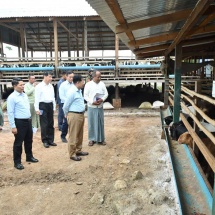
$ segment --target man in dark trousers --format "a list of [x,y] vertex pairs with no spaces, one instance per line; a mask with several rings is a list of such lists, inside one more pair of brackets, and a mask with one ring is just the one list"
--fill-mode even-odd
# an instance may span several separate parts
[[52,77],[52,72],[48,71],[49,72],[44,72],[43,77],[43,81],[36,86],[35,89],[35,101],[34,105],[36,113],[41,116],[40,117],[41,135],[41,137],[42,141],[45,148],[49,148],[49,146],[57,146],[57,145],[54,141],[54,112],[56,108],[56,106],[54,90],[53,86],[51,85]]
[[61,101],[59,94],[59,89],[61,85],[65,80],[66,82],[67,77],[67,75],[66,77],[67,72],[63,70],[62,72],[61,70],[61,77],[57,84],[57,96],[58,112],[58,128],[61,132],[62,131],[63,121],[64,119],[64,115],[62,107],[63,107],[63,103]]
[[24,167],[21,162],[22,146],[23,141],[24,141],[24,145],[26,156],[26,161],[28,162],[32,162],[34,163],[39,161],[37,159],[33,157],[32,149],[33,135],[31,119],[30,106],[27,95],[23,92],[24,90],[24,85],[23,81],[19,78],[14,78],[12,81],[12,85],[14,88],[14,92],[8,97],[7,102],[8,119],[11,127],[12,129],[12,133],[14,134],[15,138],[13,149],[13,151],[14,167],[20,170],[24,169]]

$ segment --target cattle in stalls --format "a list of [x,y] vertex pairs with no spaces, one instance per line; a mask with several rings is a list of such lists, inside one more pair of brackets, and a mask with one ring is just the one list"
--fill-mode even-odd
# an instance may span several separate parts
[[[181,75],[187,75],[194,71],[198,70],[200,68],[209,64],[210,65],[215,66],[215,62],[213,61],[206,61],[208,62],[198,63],[194,63],[182,62],[181,67]],[[165,60],[161,61],[160,69],[163,75],[175,74],[174,73],[175,61],[171,59],[170,58],[167,64]],[[168,71],[167,69],[168,67]]]
[[[214,187],[214,173],[213,171],[202,154],[203,153],[199,153],[198,157],[197,158],[202,168],[202,169],[206,176],[208,180],[212,187]],[[182,144],[186,144],[187,145],[191,148],[193,148],[193,139],[189,132],[184,132],[178,139],[178,143]],[[209,138],[205,137],[200,139],[202,140],[202,141],[208,149],[215,159],[215,146],[214,144]]]
[[76,66],[76,63],[68,63],[68,66]]

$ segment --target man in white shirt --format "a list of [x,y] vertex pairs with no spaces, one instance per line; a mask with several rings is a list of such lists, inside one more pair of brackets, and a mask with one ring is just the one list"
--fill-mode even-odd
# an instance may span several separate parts
[[[59,97],[61,101],[61,107],[63,107],[65,101],[67,96],[67,94],[69,90],[73,84],[73,80],[74,74],[72,71],[67,71],[66,76],[66,81],[65,81],[60,85],[59,92]],[[61,138],[62,142],[66,143],[68,142],[66,138],[66,136],[68,132],[68,125],[66,117],[64,115],[61,131]]]
[[93,80],[87,83],[86,84],[84,90],[84,98],[87,102],[88,110],[88,130],[89,146],[93,146],[96,143],[103,145],[106,145],[105,141],[104,128],[104,120],[103,103],[107,98],[108,97],[108,93],[105,85],[101,80],[101,73],[98,71],[94,71],[92,75],[93,79]]
[[45,71],[43,77],[43,81],[36,86],[35,89],[35,101],[34,105],[36,113],[40,116],[41,136],[42,141],[45,148],[49,148],[50,144],[52,146],[57,146],[57,145],[54,141],[54,118],[53,114],[56,108],[56,106],[54,90],[53,86],[51,85],[52,77],[52,73],[49,71]]

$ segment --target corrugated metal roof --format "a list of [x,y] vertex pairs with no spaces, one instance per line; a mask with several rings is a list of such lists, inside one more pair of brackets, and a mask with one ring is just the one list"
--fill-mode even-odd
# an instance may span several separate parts
[[47,17],[52,16],[50,17],[56,16],[60,17],[67,16],[87,16],[98,15],[96,11],[84,0],[62,0],[58,1],[42,0],[38,0],[34,3],[32,5],[32,1],[26,0],[11,0],[7,1],[1,2],[0,11],[0,18],[22,17]]
[[[187,0],[119,0],[115,1],[105,0],[86,0],[97,12],[104,21],[115,33],[118,33],[119,38],[126,46],[132,50],[137,50],[146,47],[162,45],[164,44],[169,45],[174,39],[174,34],[177,34],[182,29],[192,10],[196,7],[197,3],[205,3],[205,11],[202,7],[203,14],[200,13],[192,28],[198,28],[199,23],[201,29],[204,25],[208,27],[212,22],[214,27],[215,21],[213,18],[214,4],[209,4],[209,1]],[[208,32],[200,29],[200,34],[204,33],[204,37],[197,34],[193,34],[189,35],[188,39],[202,38],[214,35],[212,27]],[[159,42],[159,39],[151,40],[154,41],[150,43],[150,38],[163,35],[167,35],[171,33],[169,40],[167,36],[165,41],[163,41],[164,36]],[[153,20],[153,24],[147,24],[147,19]],[[164,18],[161,24],[159,24],[159,16]],[[164,21],[166,15],[169,15],[169,20]],[[170,18],[174,16],[176,13],[175,21]],[[116,27],[120,26],[120,30],[117,32]],[[146,45],[145,42],[144,38],[148,38]],[[208,17],[210,19],[203,20]],[[141,22],[137,24],[138,20]],[[203,13],[207,11],[207,14]]]

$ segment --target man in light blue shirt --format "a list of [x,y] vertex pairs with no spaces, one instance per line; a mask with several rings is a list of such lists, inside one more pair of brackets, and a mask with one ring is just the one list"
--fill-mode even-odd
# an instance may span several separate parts
[[56,101],[58,105],[58,128],[61,132],[62,128],[63,120],[64,116],[62,108],[62,104],[59,96],[59,90],[60,86],[66,79],[66,71],[61,71],[61,77],[57,84],[57,97]]
[[82,75],[74,75],[73,80],[73,85],[68,92],[66,99],[64,103],[63,110],[66,117],[67,117],[69,134],[68,143],[69,158],[75,161],[80,161],[81,157],[79,156],[84,156],[88,155],[88,152],[83,152],[82,150],[83,132],[84,122],[85,118],[84,117],[85,107],[84,100],[81,89],[83,88],[84,84],[84,82],[81,76]]
[[[66,76],[67,80],[63,82],[60,86],[59,91],[59,95],[61,102],[61,106],[62,108],[65,101],[66,97],[66,96],[69,90],[73,84],[72,83],[74,75],[75,74],[71,71],[67,71]],[[66,142],[68,142],[66,138],[66,136],[68,132],[68,125],[67,120],[64,116],[63,120],[61,132],[61,138],[62,142],[68,143]]]
[[14,167],[20,170],[24,169],[24,167],[21,162],[22,146],[23,141],[24,141],[24,145],[26,156],[26,161],[28,162],[32,162],[34,163],[39,161],[37,159],[33,157],[32,148],[33,136],[31,119],[30,106],[27,95],[23,92],[24,90],[24,85],[23,81],[19,78],[14,78],[12,81],[12,85],[14,88],[14,92],[10,94],[10,95],[7,100],[7,105],[8,117],[9,123],[12,129],[12,133],[14,134],[15,138],[13,149],[13,151]]

